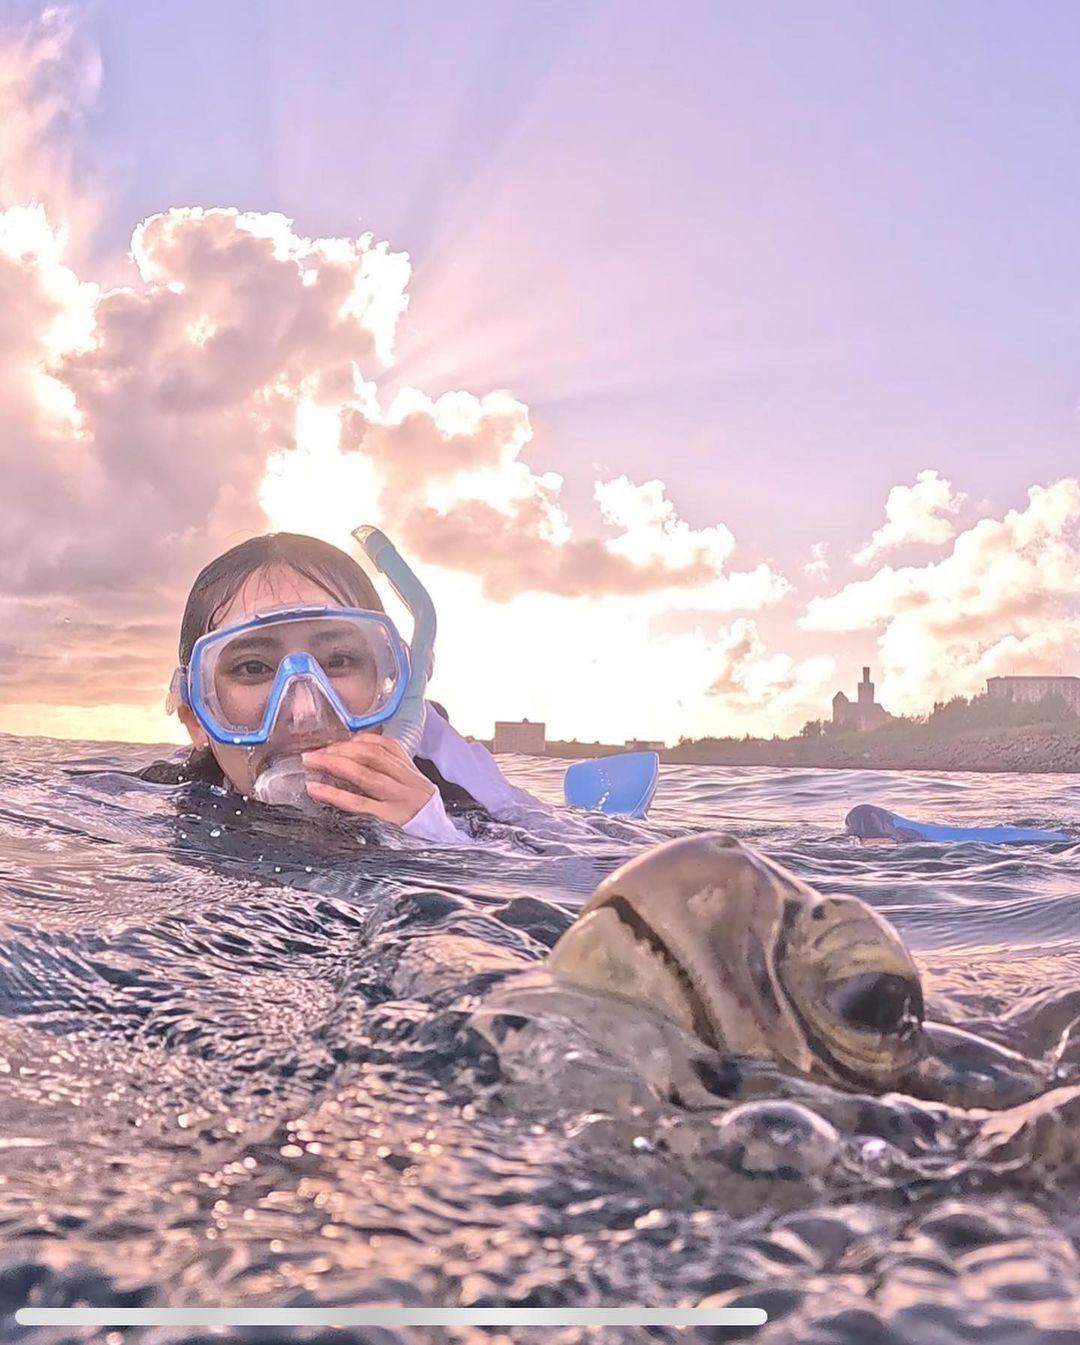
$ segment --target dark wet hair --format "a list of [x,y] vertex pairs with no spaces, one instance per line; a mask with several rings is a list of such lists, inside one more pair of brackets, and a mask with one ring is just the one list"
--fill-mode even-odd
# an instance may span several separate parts
[[[383,605],[371,580],[355,559],[331,544],[311,536],[284,532],[261,535],[244,541],[211,561],[196,577],[188,596],[180,626],[178,653],[180,666],[187,668],[195,642],[215,627],[218,619],[250,577],[258,573],[276,569],[289,569],[310,580],[341,605],[383,612]],[[184,763],[156,763],[141,773],[144,779],[165,783],[199,780],[222,785],[224,775],[210,748],[194,748]]]
[[370,578],[353,558],[333,545],[314,537],[290,533],[271,533],[242,542],[209,563],[196,578],[188,597],[181,623],[178,654],[181,666],[187,667],[195,641],[215,627],[218,616],[231,603],[246,581],[254,574],[272,569],[288,569],[298,573],[317,585],[341,605],[383,612],[383,605]]

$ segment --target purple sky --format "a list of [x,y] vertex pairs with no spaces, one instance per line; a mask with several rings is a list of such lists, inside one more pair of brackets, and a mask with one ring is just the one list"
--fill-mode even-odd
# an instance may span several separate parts
[[[796,595],[754,617],[767,646],[798,658],[837,654],[842,685],[879,657],[880,626],[800,628],[808,600],[868,575],[849,560],[884,523],[887,493],[931,468],[967,497],[956,528],[1026,508],[1028,490],[1076,470],[1080,380],[1079,7],[1068,3],[684,3],[672,8],[614,3],[373,3],[101,2],[83,13],[84,38],[101,54],[103,85],[81,137],[80,171],[99,197],[96,229],[83,240],[83,274],[131,283],[120,263],[136,222],[173,206],[208,205],[285,213],[301,235],[349,237],[366,228],[412,258],[411,306],[397,329],[397,364],[380,379],[382,392],[508,389],[530,409],[529,467],[563,475],[561,502],[573,524],[588,525],[596,479],[662,480],[681,517],[694,530],[722,522],[735,534],[740,571],[766,562],[791,579]],[[832,568],[827,583],[805,584],[802,570],[822,541]],[[948,555],[931,547],[887,555],[888,563],[926,566]],[[1069,625],[1052,650],[1028,651],[1056,667],[1072,645]],[[1053,616],[1071,622],[1075,594],[1057,587]],[[970,690],[988,670],[972,663]]]
[[[572,477],[583,456],[642,477],[660,471],[692,523],[727,519],[745,544],[785,561],[820,537],[820,511],[830,514],[829,539],[855,547],[878,516],[887,487],[930,464],[998,508],[1015,503],[1035,471],[1048,478],[1075,465],[1080,384],[1080,9],[1070,3],[756,4],[523,4],[195,3],[104,4],[95,23],[106,74],[94,138],[117,179],[99,241],[110,254],[127,241],[133,221],[169,206],[199,202],[284,211],[305,234],[349,234],[360,224],[410,252],[416,272],[398,372],[428,388],[510,386],[544,425],[544,462]],[[777,486],[798,479],[797,499]]]

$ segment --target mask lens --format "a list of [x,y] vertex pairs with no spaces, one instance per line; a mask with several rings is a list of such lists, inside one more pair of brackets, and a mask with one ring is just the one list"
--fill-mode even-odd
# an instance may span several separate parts
[[[209,640],[200,655],[198,670],[199,684],[205,706],[224,733],[244,734],[259,731],[271,709],[275,720],[284,712],[304,719],[333,709],[331,691],[349,716],[357,718],[376,716],[392,702],[400,673],[389,628],[369,616],[344,614],[313,617],[300,617],[249,625]],[[284,661],[293,660],[299,669],[294,679],[289,665],[283,681],[277,680]],[[270,705],[272,697],[278,700],[276,708]]]

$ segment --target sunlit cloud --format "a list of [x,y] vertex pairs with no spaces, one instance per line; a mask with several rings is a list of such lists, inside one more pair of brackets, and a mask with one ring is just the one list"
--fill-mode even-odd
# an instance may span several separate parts
[[1056,673],[1074,667],[1080,629],[1076,603],[1080,597],[1080,481],[1066,477],[1049,485],[1030,488],[1025,508],[1009,510],[1001,519],[983,519],[956,537],[949,556],[921,567],[882,568],[870,578],[850,583],[831,595],[811,599],[799,624],[805,631],[873,631],[878,634],[883,699],[899,712],[924,712],[935,700],[982,690],[986,677],[1004,674]]
[[859,566],[868,566],[885,553],[912,544],[939,546],[949,541],[955,534],[955,520],[967,496],[954,491],[950,482],[933,470],[919,471],[914,485],[896,485],[890,491],[885,505],[886,523],[876,530],[868,543],[854,554],[853,559]]
[[810,579],[823,582],[828,579],[831,571],[830,563],[827,557],[828,543],[821,541],[812,545],[810,559],[803,567],[803,574]]
[[61,240],[85,233],[96,217],[96,197],[79,172],[82,153],[79,131],[99,92],[103,71],[98,53],[83,36],[74,11],[59,5],[46,7],[37,19],[23,28],[0,31],[0,125],[3,129],[3,143],[0,149],[0,205],[39,204],[45,207]]
[[835,676],[835,660],[830,656],[817,656],[799,661],[782,652],[769,652],[753,619],[739,618],[734,621],[718,647],[717,675],[709,689],[709,694],[722,700],[730,711],[752,712],[756,724],[762,717],[762,707],[768,707],[760,732],[775,732],[797,720],[817,717]]

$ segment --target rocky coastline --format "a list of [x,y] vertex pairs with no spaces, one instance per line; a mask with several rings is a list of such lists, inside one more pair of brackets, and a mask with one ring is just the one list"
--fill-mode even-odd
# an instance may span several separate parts
[[[866,733],[831,734],[785,739],[710,739],[682,743],[659,753],[661,762],[672,764],[734,766],[765,766],[812,769],[1043,773],[1080,773],[1080,720],[1073,725],[1053,724],[940,734],[923,725]],[[624,745],[572,742],[548,742],[546,756],[570,759],[607,755],[626,751]]]

